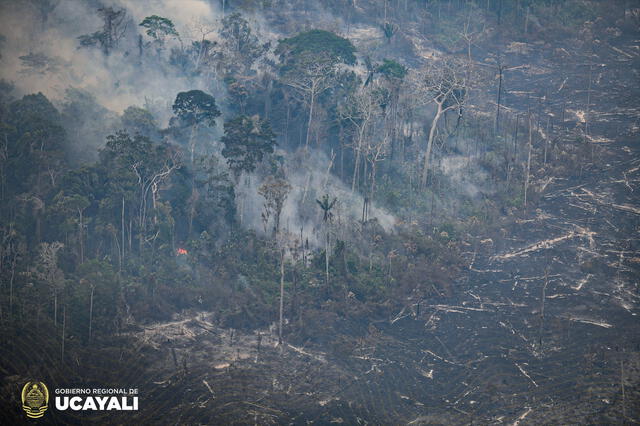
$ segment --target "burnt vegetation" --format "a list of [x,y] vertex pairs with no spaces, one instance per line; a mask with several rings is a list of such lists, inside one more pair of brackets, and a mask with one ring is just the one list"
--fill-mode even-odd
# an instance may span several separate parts
[[[629,315],[638,315],[638,121],[639,7],[634,1],[481,0],[203,1],[212,16],[192,20],[113,7],[106,2],[91,2],[92,32],[67,35],[65,39],[115,80],[107,92],[130,103],[115,109],[95,81],[32,94],[33,79],[54,78],[82,67],[61,54],[0,41],[0,54],[20,64],[18,74],[3,70],[0,90],[0,376],[4,377],[0,398],[11,401],[14,384],[31,374],[66,387],[83,383],[119,386],[121,380],[144,389],[145,408],[136,414],[141,421],[198,423],[235,422],[277,423],[315,421],[429,424],[535,420],[543,423],[640,421],[638,328]],[[34,21],[33,40],[58,27],[65,34],[62,3],[42,0],[4,10]],[[571,376],[559,364],[578,365],[581,373]],[[21,416],[18,405],[7,417]]]

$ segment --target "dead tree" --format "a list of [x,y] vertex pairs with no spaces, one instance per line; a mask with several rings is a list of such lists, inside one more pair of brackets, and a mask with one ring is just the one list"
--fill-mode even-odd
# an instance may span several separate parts
[[546,294],[546,290],[549,282],[548,277],[549,271],[548,266],[545,270],[544,283],[542,290],[541,299],[540,318],[539,341],[539,345],[542,349],[542,337],[544,326],[544,315]]
[[285,251],[283,246],[280,250],[280,290],[279,313],[279,327],[278,331],[279,345],[282,345],[283,341],[282,337],[283,323],[284,296],[284,279],[285,275],[284,271]]
[[63,317],[62,326],[61,347],[61,362],[64,362],[65,341],[66,323],[66,303],[63,307]]
[[57,325],[58,295],[64,284],[64,274],[57,264],[58,258],[58,251],[65,245],[59,242],[45,243],[40,244],[38,260],[34,272],[35,277],[48,285],[52,292],[54,301],[54,325]]
[[422,188],[426,186],[430,163],[431,153],[439,121],[449,110],[457,110],[460,117],[468,89],[468,76],[462,63],[458,60],[446,59],[436,59],[431,61],[418,72],[414,80],[416,94],[420,97],[418,104],[426,105],[435,103],[436,111],[432,120],[425,151],[420,183]]
[[92,333],[92,327],[93,307],[93,303],[95,286],[91,283],[90,303],[89,314],[89,334],[88,338],[89,344],[91,343]]
[[308,120],[305,141],[305,148],[308,150],[314,116],[314,110],[318,96],[331,87],[335,79],[336,64],[332,61],[314,57],[304,56],[303,60],[298,66],[298,72],[291,72],[286,75],[283,81],[286,85],[290,87],[303,98],[304,102],[308,104]]
[[372,203],[375,196],[376,182],[377,164],[385,160],[389,143],[388,138],[386,137],[380,140],[374,141],[365,145],[366,152],[365,159],[371,164],[369,198],[369,202]]
[[277,237],[280,229],[280,219],[283,207],[288,195],[292,188],[292,186],[284,179],[273,176],[269,176],[259,188],[257,192],[265,198],[264,209],[262,216],[266,229],[266,224],[272,215],[274,219],[273,233],[276,238]]
[[[144,163],[141,161],[134,163],[131,167],[137,179],[140,193],[140,202],[138,216],[139,223],[143,236],[146,231],[147,221],[147,206],[150,190],[153,196],[152,207],[155,203],[155,197],[158,192],[153,190],[164,182],[172,173],[181,166],[179,154],[177,151],[174,151],[152,170],[147,170]],[[141,235],[140,242],[140,251],[142,251],[143,239]]]
[[355,191],[357,183],[359,179],[359,171],[367,133],[378,109],[380,104],[371,86],[367,86],[362,88],[348,99],[339,112],[341,119],[350,123],[355,130],[355,137],[352,146],[355,156],[354,169],[352,177],[352,191]]
[[531,157],[532,151],[532,127],[531,116],[529,113],[529,142],[527,160],[526,174],[525,178],[524,187],[524,206],[526,210],[528,197],[528,192],[530,180]]

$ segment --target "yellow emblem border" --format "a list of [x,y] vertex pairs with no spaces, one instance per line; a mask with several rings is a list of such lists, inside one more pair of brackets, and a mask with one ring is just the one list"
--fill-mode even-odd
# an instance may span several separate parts
[[[43,382],[35,381],[29,381],[23,386],[21,394],[22,407],[26,414],[30,418],[39,418],[43,416],[45,412],[48,408],[49,398],[49,392],[47,386]],[[44,404],[40,407],[36,408],[32,408],[25,404],[28,391],[34,384],[39,386],[43,392],[44,396]]]

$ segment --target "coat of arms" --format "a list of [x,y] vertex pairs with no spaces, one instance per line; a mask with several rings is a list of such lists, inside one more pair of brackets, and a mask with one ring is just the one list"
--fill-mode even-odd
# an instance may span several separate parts
[[34,382],[36,381],[26,383],[23,388],[21,393],[22,407],[29,418],[41,418],[48,407],[49,397],[48,389],[45,384],[41,382]]

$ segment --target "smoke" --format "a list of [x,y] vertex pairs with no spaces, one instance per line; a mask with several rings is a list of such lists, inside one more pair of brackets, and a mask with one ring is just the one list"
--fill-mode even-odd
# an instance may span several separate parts
[[[155,0],[128,2],[121,0],[106,4],[76,0],[63,0],[44,18],[30,2],[3,2],[0,6],[0,24],[5,40],[2,47],[3,64],[0,70],[0,78],[13,82],[19,94],[42,92],[52,100],[61,100],[67,88],[73,87],[82,89],[92,94],[100,104],[112,111],[120,113],[130,105],[160,104],[167,113],[158,118],[161,124],[165,124],[170,115],[169,108],[177,92],[195,88],[205,89],[212,82],[187,76],[153,57],[158,53],[145,49],[144,57],[140,57],[137,44],[138,24],[146,16],[154,14],[171,18],[181,34],[187,34],[196,18],[214,21],[219,16],[209,3],[201,0],[182,0],[178,2],[163,2]],[[117,48],[107,57],[98,48],[79,48],[78,36],[94,33],[102,28],[103,23],[96,11],[102,6],[122,7],[127,11],[126,28]],[[171,45],[177,45],[178,40],[172,40],[163,53],[167,56]],[[35,63],[24,60],[27,55],[40,60]]]
[[488,181],[488,176],[486,172],[478,166],[476,161],[471,162],[469,156],[458,155],[442,157],[440,161],[440,170],[449,180],[458,192],[472,198],[476,197],[481,193],[488,193],[492,190],[486,185],[482,185]]
[[155,0],[138,0],[134,1],[118,0],[115,3],[119,6],[128,10],[135,22],[140,23],[146,16],[155,15],[170,18],[177,27],[179,32],[186,29],[195,19],[212,22],[220,18],[220,12],[213,7],[210,3],[202,0],[183,0],[177,1]]
[[[0,52],[3,63],[0,69],[0,78],[13,83],[18,95],[41,92],[63,109],[76,112],[71,138],[77,138],[75,151],[103,146],[105,135],[115,130],[120,123],[116,116],[130,106],[144,107],[151,111],[160,127],[166,127],[172,115],[171,106],[178,92],[195,89],[205,90],[218,99],[220,108],[226,95],[224,85],[214,74],[198,75],[170,65],[169,57],[171,48],[189,47],[192,41],[201,39],[204,31],[209,40],[216,40],[222,14],[216,6],[205,0],[164,1],[160,0],[112,0],[108,1],[64,0],[58,1],[34,0],[27,2],[0,1]],[[305,154],[283,154],[285,172],[292,187],[281,216],[281,226],[292,234],[301,234],[314,246],[321,246],[323,227],[322,212],[315,200],[326,194],[339,200],[333,210],[333,228],[338,232],[348,224],[361,219],[364,199],[330,174],[330,159],[318,150]],[[103,21],[97,11],[101,6],[126,9],[125,28],[116,48],[106,55],[97,47],[80,47],[79,36],[102,30]],[[147,45],[140,54],[139,35],[144,33],[138,24],[149,15],[157,15],[171,19],[180,35],[180,39],[169,39],[161,51]],[[239,187],[239,209],[243,211],[243,223],[249,228],[264,232],[261,216],[265,199],[257,193],[262,179],[255,175],[250,178],[250,184]],[[283,37],[283,28],[268,24],[265,16],[257,12],[246,17],[262,42],[274,42]],[[325,11],[317,10],[318,16],[325,17],[310,23],[313,28],[321,27],[340,32],[345,28],[344,22]],[[391,231],[397,219],[374,205],[369,207],[369,219],[375,218],[385,230]],[[76,101],[76,109],[69,108],[71,93]],[[44,13],[44,4],[55,5]],[[151,41],[144,34],[144,43]]]
[[[316,201],[326,194],[332,199],[337,198],[336,206],[331,210],[333,216],[330,228],[339,236],[355,223],[361,220],[364,201],[362,195],[355,193],[341,181],[330,173],[330,160],[323,152],[312,149],[306,154],[302,150],[285,157],[284,167],[287,180],[292,187],[283,208],[280,221],[282,231],[297,237],[302,233],[302,239],[308,242],[313,249],[324,246],[324,232],[323,213]],[[249,185],[244,187],[238,201],[238,209],[243,211],[243,225],[261,234],[265,233],[261,215],[265,199],[257,193],[261,183],[259,177],[255,174],[251,176]],[[368,220],[375,220],[387,232],[392,232],[397,220],[392,214],[374,204],[368,207]],[[265,232],[270,233],[272,229],[272,222],[270,222]]]

